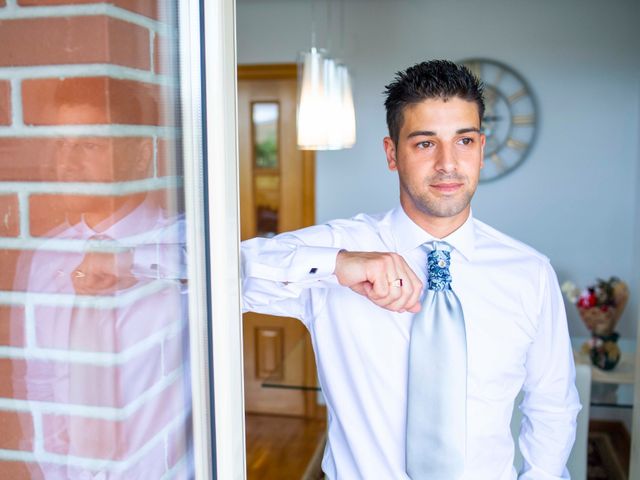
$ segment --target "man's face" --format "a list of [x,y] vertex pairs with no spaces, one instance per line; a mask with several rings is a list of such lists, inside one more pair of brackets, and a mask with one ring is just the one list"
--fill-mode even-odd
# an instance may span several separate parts
[[469,213],[471,199],[476,189],[483,162],[484,135],[480,133],[480,122],[477,104],[455,97],[446,100],[428,99],[405,108],[403,123],[400,130],[397,145],[387,136],[384,141],[389,170],[397,170],[399,175],[401,204],[410,217],[428,222],[437,218],[466,219]]

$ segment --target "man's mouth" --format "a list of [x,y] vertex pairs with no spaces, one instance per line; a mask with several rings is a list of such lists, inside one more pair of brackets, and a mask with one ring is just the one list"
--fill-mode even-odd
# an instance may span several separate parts
[[463,183],[459,183],[455,182],[450,183],[439,183],[431,184],[432,188],[441,193],[445,193],[445,194],[457,192],[463,185]]

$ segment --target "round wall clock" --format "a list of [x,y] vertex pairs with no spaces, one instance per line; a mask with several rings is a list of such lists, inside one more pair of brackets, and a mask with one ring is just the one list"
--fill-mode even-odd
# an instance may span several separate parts
[[501,177],[514,170],[525,160],[535,140],[537,128],[537,106],[530,88],[522,76],[507,65],[494,60],[471,58],[459,62],[465,66],[484,83],[485,112],[482,121],[482,129],[486,136],[486,143],[484,153],[484,165],[480,175],[480,182],[490,181]]

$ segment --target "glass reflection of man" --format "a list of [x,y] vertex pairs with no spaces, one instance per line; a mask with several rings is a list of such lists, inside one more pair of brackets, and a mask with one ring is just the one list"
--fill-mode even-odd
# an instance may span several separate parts
[[580,407],[574,381],[575,372],[563,304],[555,274],[545,256],[473,218],[470,206],[482,166],[485,137],[480,129],[484,108],[481,86],[467,69],[446,61],[424,62],[399,73],[387,89],[386,107],[389,136],[383,140],[389,170],[399,173],[400,206],[382,215],[361,215],[280,235],[249,240],[242,244],[244,308],[257,312],[298,317],[311,332],[321,384],[328,408],[328,441],[321,467],[329,479],[510,480],[519,477],[513,465],[514,447],[509,428],[515,398],[522,388],[525,397],[520,407],[524,415],[519,441],[525,463],[519,479],[569,479],[565,465],[574,441],[576,416]]
[[[15,286],[24,285],[29,293],[55,294],[41,301],[34,300],[35,334],[24,372],[14,372],[14,389],[22,392],[36,413],[51,404],[84,407],[104,407],[114,412],[127,407],[130,413],[116,415],[116,421],[103,423],[98,431],[89,428],[85,415],[69,407],[68,416],[60,415],[43,426],[40,451],[35,452],[39,461],[30,466],[32,478],[93,478],[94,470],[51,462],[49,454],[81,458],[97,456],[105,461],[122,461],[123,465],[157,435],[157,411],[150,407],[159,393],[149,394],[154,388],[158,392],[175,382],[176,368],[163,363],[186,357],[186,344],[168,340],[184,338],[186,321],[183,218],[165,208],[162,191],[141,191],[130,194],[120,194],[125,181],[149,178],[153,171],[153,138],[77,136],[57,139],[54,148],[55,172],[60,186],[77,181],[78,192],[61,194],[51,199],[52,209],[42,218],[32,219],[32,225],[44,221],[48,226],[42,246],[19,263]],[[103,108],[86,92],[72,90],[63,84],[57,93],[57,123],[65,125],[92,125],[106,123]],[[165,462],[128,463],[120,472],[127,478],[160,478],[164,473]],[[180,410],[173,413],[184,420],[189,413],[190,403],[184,388]],[[107,187],[114,193],[98,195],[90,185],[95,182]],[[146,393],[149,401],[133,409],[135,400]],[[135,420],[135,434],[132,441],[129,423]],[[162,448],[165,438],[155,438]]]

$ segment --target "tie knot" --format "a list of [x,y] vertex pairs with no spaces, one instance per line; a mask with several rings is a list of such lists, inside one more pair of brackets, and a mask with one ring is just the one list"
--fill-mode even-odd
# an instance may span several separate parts
[[434,249],[429,252],[427,257],[428,265],[428,289],[438,291],[451,289],[451,277],[449,269],[451,252],[448,244],[441,244],[437,242],[434,242]]

